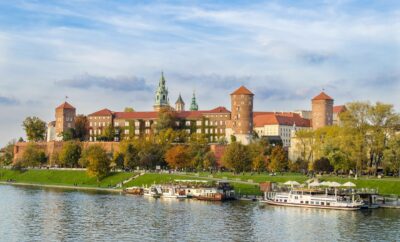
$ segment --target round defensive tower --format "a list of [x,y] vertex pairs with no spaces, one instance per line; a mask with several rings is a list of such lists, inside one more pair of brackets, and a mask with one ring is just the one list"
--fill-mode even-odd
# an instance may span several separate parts
[[235,136],[237,141],[243,144],[249,144],[251,140],[253,131],[253,100],[254,94],[245,87],[241,86],[231,94],[231,119],[228,125],[226,134],[229,141],[231,134]]
[[330,96],[323,92],[322,91],[319,95],[315,96],[312,100],[312,127],[314,130],[323,127],[328,126],[333,124],[333,109],[334,99],[330,97]]

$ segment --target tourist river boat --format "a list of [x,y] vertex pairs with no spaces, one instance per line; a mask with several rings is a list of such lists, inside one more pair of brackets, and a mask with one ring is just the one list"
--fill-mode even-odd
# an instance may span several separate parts
[[354,194],[350,195],[338,195],[335,190],[335,195],[328,194],[327,189],[326,191],[314,189],[293,189],[288,192],[264,192],[264,199],[262,202],[272,205],[287,206],[299,207],[316,208],[327,209],[350,210],[356,210],[360,209],[363,205],[363,203],[360,199],[356,199],[356,196]]

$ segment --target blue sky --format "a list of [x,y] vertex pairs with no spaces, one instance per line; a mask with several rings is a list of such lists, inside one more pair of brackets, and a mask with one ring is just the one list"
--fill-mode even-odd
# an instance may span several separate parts
[[129,105],[138,110],[150,110],[153,102],[153,93],[161,72],[164,71],[170,92],[170,100],[173,104],[180,92],[186,103],[190,102],[191,92],[196,89],[200,109],[210,109],[220,105],[229,107],[229,93],[243,83],[255,93],[255,110],[286,111],[301,109],[310,109],[310,99],[324,89],[340,104],[356,100],[380,101],[394,104],[398,111],[400,107],[398,96],[400,92],[400,1],[352,1],[348,0],[304,1],[295,0],[277,1],[100,1],[90,0],[47,1],[0,0],[0,116],[0,146],[9,140],[23,135],[21,124],[26,116],[38,116],[46,121],[54,120],[54,108],[68,97],[79,113],[88,114],[105,107],[118,111]]

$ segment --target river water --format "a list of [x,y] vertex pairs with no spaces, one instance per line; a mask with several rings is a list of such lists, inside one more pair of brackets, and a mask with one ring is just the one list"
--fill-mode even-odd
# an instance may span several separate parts
[[400,241],[400,210],[381,209],[358,211],[342,211],[278,207],[263,205],[253,202],[234,202],[218,203],[190,200],[153,199],[135,196],[128,196],[116,194],[55,189],[46,189],[0,185],[0,241],[187,241],[348,241]]

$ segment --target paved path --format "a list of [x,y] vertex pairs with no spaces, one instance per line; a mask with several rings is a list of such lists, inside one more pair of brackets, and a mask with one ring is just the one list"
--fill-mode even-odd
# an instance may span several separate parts
[[238,181],[233,179],[229,179],[215,178],[200,176],[196,176],[184,174],[176,173],[182,176],[190,177],[191,178],[195,178],[211,180],[216,181],[228,181],[234,183],[242,184],[253,185],[259,186],[259,183],[254,182],[242,181]]

